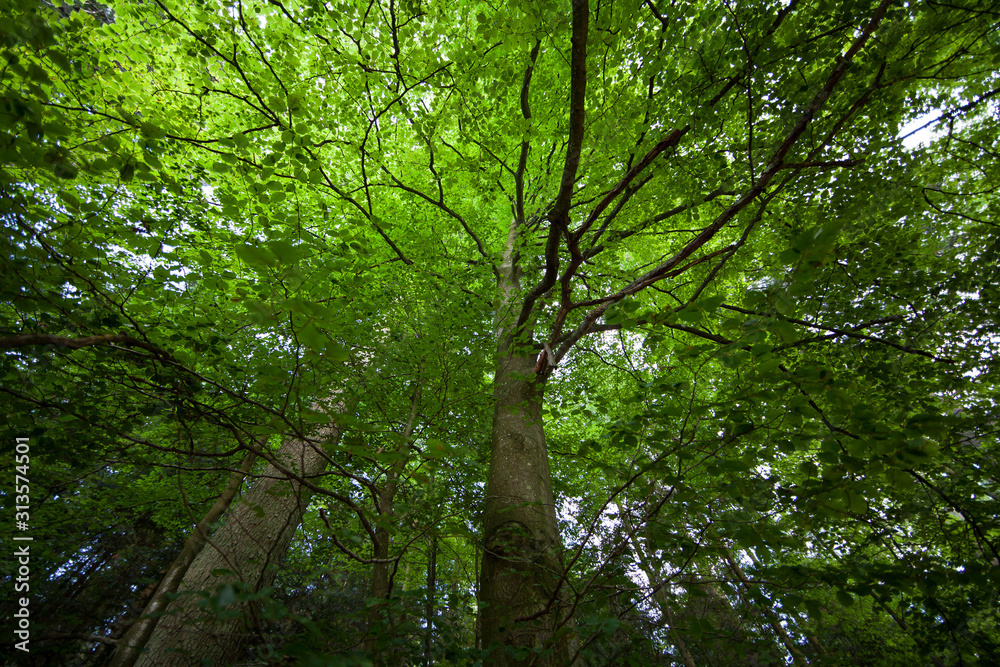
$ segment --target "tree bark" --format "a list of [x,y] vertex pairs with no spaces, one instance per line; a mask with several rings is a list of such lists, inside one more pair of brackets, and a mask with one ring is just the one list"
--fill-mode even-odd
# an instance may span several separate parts
[[108,667],[132,667],[149,640],[159,621],[159,613],[169,605],[168,595],[176,592],[189,568],[208,540],[208,532],[210,527],[229,507],[256,457],[249,453],[243,460],[238,470],[233,472],[227,485],[215,503],[196,526],[181,551],[170,565],[154,593],[147,603],[141,615],[130,627],[123,638],[119,642]]
[[[692,573],[681,580],[690,593],[685,609],[679,613],[681,622],[687,618],[707,619],[716,628],[713,640],[705,636],[699,643],[688,647],[701,663],[709,665],[751,667],[759,665],[776,664],[780,661],[777,655],[761,651],[768,648],[759,646],[747,630],[748,620],[716,586],[715,576],[710,570],[706,571],[692,561]],[[694,594],[696,588],[701,594]]]
[[425,613],[426,631],[424,645],[424,665],[428,667],[432,666],[432,650],[435,625],[435,601],[437,585],[437,574],[436,570],[437,556],[437,533],[432,533],[429,539],[428,552],[428,561],[426,585],[427,596],[425,606]]
[[[557,631],[566,626],[568,613],[561,599],[563,564],[541,413],[544,383],[534,374],[536,359],[508,352],[499,362],[494,379],[494,412],[491,456],[484,512],[484,548],[481,583],[483,645],[492,652],[490,664],[499,666],[529,664],[546,665],[566,665],[570,658],[569,629],[557,636]],[[546,658],[533,653],[545,649],[554,649]],[[514,652],[497,648],[497,644],[513,648]]]
[[571,659],[576,645],[570,631],[571,613],[562,602],[564,570],[542,418],[545,376],[537,371],[529,325],[517,326],[517,313],[524,307],[518,253],[520,225],[517,217],[510,222],[503,260],[496,273],[500,295],[495,326],[498,346],[494,383],[494,406],[491,453],[483,515],[484,541],[478,596],[480,604],[478,621],[483,648],[492,652],[488,663],[500,667],[511,665],[566,665]]
[[[198,592],[214,592],[222,586],[237,584],[255,592],[273,584],[277,566],[283,558],[308,504],[311,493],[302,483],[292,479],[270,463],[260,478],[248,490],[239,504],[229,511],[225,524],[219,528],[194,560],[179,586],[182,596],[171,603],[150,637],[145,651],[134,664],[144,667],[172,667],[204,664],[225,665],[240,659],[248,641],[253,635],[254,608],[241,603],[230,607],[218,618],[208,615],[200,606]],[[299,439],[289,438],[274,457],[281,467],[302,478],[314,477],[325,470],[328,460],[318,447]],[[313,437],[321,442],[335,438],[338,433],[333,425],[319,430]],[[212,574],[218,570],[228,570],[226,574]]]

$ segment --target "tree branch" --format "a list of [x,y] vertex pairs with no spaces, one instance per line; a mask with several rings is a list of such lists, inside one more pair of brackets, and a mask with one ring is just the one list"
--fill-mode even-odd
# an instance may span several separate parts
[[884,17],[893,0],[882,0],[871,18],[846,52],[836,58],[836,63],[824,86],[819,90],[798,121],[771,157],[767,166],[755,183],[735,202],[719,215],[713,222],[672,257],[634,281],[587,314],[583,320],[562,345],[557,353],[557,361],[585,334],[613,303],[638,292],[662,278],[693,253],[711,240],[722,228],[763,192],[784,163],[784,159],[802,136],[816,114],[822,107],[846,72],[853,58],[864,46]]
[[559,267],[559,236],[564,233],[570,245],[571,256],[578,255],[568,231],[570,210],[576,176],[579,166],[585,126],[585,111],[587,39],[589,26],[589,0],[572,0],[571,72],[570,93],[570,117],[567,150],[559,191],[548,213],[549,230],[544,253],[545,271],[541,280],[525,297],[515,328],[518,329],[528,321],[534,303],[555,284]]
[[474,242],[480,255],[489,263],[495,274],[498,269],[487,252],[482,242],[468,224],[462,215],[448,206],[444,201],[443,196],[436,200],[420,190],[406,185],[382,164],[382,169],[396,185],[400,189],[415,195],[425,200],[459,222],[463,229]]
[[864,160],[852,159],[846,160],[818,161],[810,161],[795,163],[784,163],[778,169],[792,169],[815,168],[834,168],[839,167],[848,168],[862,164]]
[[[525,224],[524,205],[524,175],[530,146],[528,140],[523,138],[521,146],[518,166],[514,173],[515,189],[515,214],[518,224],[522,226]],[[522,116],[528,122],[531,118],[529,94],[533,71],[541,43],[539,39],[529,53],[529,64],[526,68],[520,95],[520,105]]]
[[[727,191],[720,187],[708,194],[701,201],[680,205],[645,220],[625,230],[616,230],[609,235],[608,244],[623,240],[644,230],[652,225],[670,218],[692,208],[696,208],[721,196],[733,195],[737,193]],[[606,246],[604,244],[590,247],[585,254],[585,259],[589,259],[604,250]],[[593,243],[597,242],[603,234],[607,226],[606,222],[595,234]],[[617,206],[610,216],[617,213]]]
[[54,345],[76,349],[92,346],[114,344],[120,344],[144,349],[159,357],[172,361],[176,361],[171,354],[151,344],[131,336],[120,334],[104,334],[78,338],[41,334],[24,334],[0,338],[0,349],[8,349],[33,345]]
[[683,128],[673,130],[669,135],[659,142],[611,188],[601,201],[593,209],[588,217],[574,235],[576,242],[587,232],[594,222],[614,199],[618,197],[640,173],[648,167],[662,152],[678,144],[680,140],[689,130],[690,125]]
[[570,114],[567,151],[559,191],[549,218],[554,224],[566,226],[575,181],[579,165],[585,126],[585,98],[587,78],[586,70],[587,44],[589,24],[589,0],[572,0],[572,15],[570,105]]
[[[926,351],[906,346],[881,338],[858,333],[862,329],[905,319],[901,314],[888,317],[872,320],[855,326],[848,330],[840,329],[818,324],[795,318],[785,317],[788,322],[815,329],[831,332],[829,335],[813,337],[776,347],[773,351],[778,351],[806,345],[815,342],[842,337],[847,337],[872,341],[892,347],[906,353],[920,355],[942,363],[956,363],[952,359],[941,357]],[[721,308],[749,315],[759,316],[763,313],[722,303]]]

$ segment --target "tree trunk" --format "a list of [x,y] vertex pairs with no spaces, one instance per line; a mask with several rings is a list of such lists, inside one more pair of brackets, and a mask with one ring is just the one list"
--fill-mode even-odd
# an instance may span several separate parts
[[372,658],[375,665],[389,664],[391,658],[383,655],[379,645],[379,635],[385,636],[391,632],[392,621],[390,617],[389,602],[392,592],[393,579],[397,565],[396,561],[391,563],[389,557],[392,541],[392,531],[389,526],[395,523],[394,502],[399,486],[399,480],[408,462],[408,454],[422,395],[422,388],[418,383],[412,396],[409,415],[402,436],[402,441],[396,453],[401,457],[387,471],[385,483],[379,491],[377,499],[377,522],[373,547],[373,562],[371,596],[380,602],[370,607],[365,652]]
[[[798,646],[791,638],[777,617],[771,609],[758,606],[759,610],[790,653],[793,663],[798,667],[808,667],[808,662]],[[723,548],[722,553],[731,570],[735,574],[745,591],[748,604],[753,604],[751,593],[752,585],[728,548]]]
[[517,218],[510,223],[504,255],[497,275],[500,294],[496,324],[498,359],[494,377],[494,407],[491,453],[483,515],[484,543],[478,594],[480,605],[478,620],[483,648],[492,652],[488,664],[503,667],[510,665],[566,665],[573,657],[576,642],[571,635],[571,613],[561,600],[564,596],[562,548],[555,511],[542,417],[544,378],[537,371],[529,326],[517,327],[516,318],[522,306],[521,270],[518,264],[519,224]]
[[426,623],[426,630],[424,646],[424,665],[428,667],[432,666],[432,651],[435,622],[435,601],[437,585],[437,574],[436,570],[437,556],[437,533],[432,533],[429,540],[428,551],[428,565],[427,569],[425,615]]
[[[193,561],[178,590],[186,593],[169,605],[167,612],[160,620],[136,664],[145,667],[183,666],[201,664],[225,665],[240,659],[252,632],[254,609],[248,605],[229,606],[217,618],[207,614],[199,605],[201,591],[215,592],[220,587],[237,584],[248,590],[257,591],[273,583],[277,566],[283,558],[308,504],[311,492],[299,482],[292,479],[270,463],[260,478],[248,490],[239,504],[229,511],[225,524],[220,527]],[[319,475],[326,467],[328,461],[318,447],[290,437],[275,456],[281,467],[303,478]],[[337,430],[330,425],[314,436],[321,441],[336,437]],[[224,574],[212,574],[218,570],[227,570]]]
[[215,503],[196,526],[181,551],[170,565],[154,593],[146,605],[141,615],[129,628],[123,638],[119,642],[108,667],[132,667],[149,640],[159,621],[159,613],[169,605],[168,596],[176,592],[189,568],[208,540],[208,532],[210,527],[229,507],[256,457],[249,453],[242,462],[238,470],[233,472],[227,485]]
[[645,573],[653,590],[653,596],[659,607],[666,625],[669,629],[675,645],[682,657],[685,667],[697,667],[694,659],[687,645],[676,626],[676,622],[664,581],[657,565],[651,562],[637,536],[627,511],[621,511],[622,526],[639,560],[640,566]]
[[[491,457],[484,511],[484,547],[481,582],[481,617],[484,648],[492,651],[490,665],[565,665],[571,658],[571,645],[567,611],[561,600],[563,564],[541,413],[544,382],[534,374],[535,358],[509,353],[500,358],[494,381],[494,412]],[[554,649],[547,657],[533,654],[544,649]],[[509,649],[496,648],[496,643]]]
[[716,578],[709,568],[707,572],[692,561],[692,574],[680,580],[690,593],[684,610],[680,614],[679,624],[683,624],[685,620],[696,619],[703,622],[707,620],[715,629],[711,636],[704,636],[700,642],[688,647],[700,663],[709,665],[749,667],[778,663],[778,655],[761,654],[761,648],[747,630],[747,616],[741,613],[717,587],[715,582]]

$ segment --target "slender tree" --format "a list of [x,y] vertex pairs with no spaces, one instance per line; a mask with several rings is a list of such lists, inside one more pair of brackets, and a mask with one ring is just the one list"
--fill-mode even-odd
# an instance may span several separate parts
[[[338,435],[335,425],[317,429],[310,442],[290,437],[269,460],[268,465],[236,506],[227,513],[225,523],[208,538],[208,543],[194,557],[176,588],[181,596],[161,610],[154,608],[153,613],[162,614],[152,631],[145,633],[139,620],[140,633],[146,634],[146,641],[137,633],[137,644],[122,646],[125,661],[138,647],[144,651],[137,659],[122,664],[157,665],[197,665],[206,659],[221,664],[239,658],[256,631],[253,604],[242,604],[234,611],[229,605],[272,585],[277,569],[302,519],[312,494],[307,485],[326,469],[329,458],[323,447],[334,442]],[[216,615],[206,614],[198,594],[206,591],[215,594]]]
[[171,595],[175,593],[182,582],[189,568],[207,542],[210,528],[226,511],[237,494],[254,460],[253,455],[246,455],[238,470],[234,472],[223,491],[205,516],[198,522],[181,551],[168,567],[166,572],[138,618],[119,642],[109,664],[113,667],[128,666],[134,665],[142,649],[150,639],[161,615],[169,604]]

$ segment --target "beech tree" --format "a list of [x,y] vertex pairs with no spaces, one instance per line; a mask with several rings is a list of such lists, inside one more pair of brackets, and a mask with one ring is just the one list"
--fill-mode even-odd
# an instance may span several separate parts
[[[5,8],[0,150],[4,257],[0,371],[9,414],[3,451],[21,434],[34,437],[32,525],[49,568],[39,596],[59,600],[61,580],[84,591],[95,574],[72,574],[96,549],[85,536],[60,533],[58,516],[93,507],[102,478],[113,480],[121,512],[161,498],[148,519],[165,528],[155,566],[170,562],[236,473],[252,481],[200,553],[180,594],[141,642],[124,629],[146,606],[138,580],[107,607],[41,626],[44,639],[99,662],[93,641],[151,664],[241,661],[254,643],[287,656],[354,655],[383,664],[442,661],[507,665],[623,664],[872,663],[986,664],[996,659],[1000,567],[994,350],[998,340],[997,115],[1000,4],[993,2],[507,2],[128,1],[60,8],[19,0]],[[367,640],[337,645],[312,617],[268,602],[279,561],[314,561],[329,548],[328,562],[368,578]],[[475,609],[442,616],[441,548],[451,549],[450,601],[475,588]],[[423,611],[403,599],[414,563],[425,570]],[[235,534],[261,514],[247,573]],[[893,647],[879,657],[856,628],[882,627]],[[283,640],[263,620],[312,632],[309,640]],[[454,628],[449,652],[433,653],[446,625]],[[187,635],[204,627],[217,653]],[[116,571],[111,557],[95,562],[93,573]],[[293,442],[303,465],[282,464]],[[261,458],[255,470],[237,468],[249,453]],[[473,639],[458,616],[477,614]],[[332,423],[341,440],[313,436]],[[268,502],[270,485],[293,490]],[[311,493],[324,511],[305,511]]]

